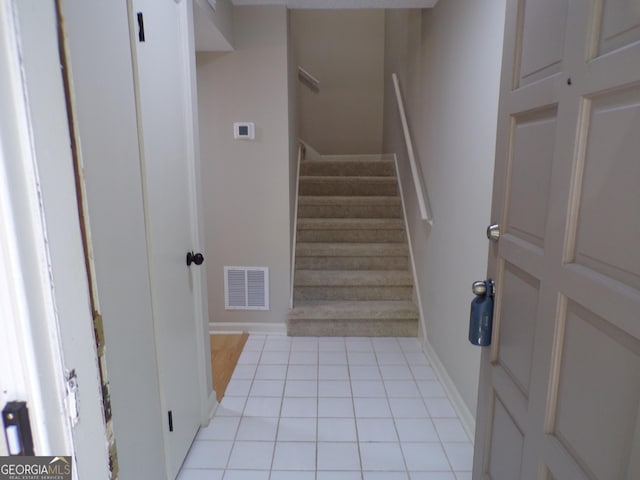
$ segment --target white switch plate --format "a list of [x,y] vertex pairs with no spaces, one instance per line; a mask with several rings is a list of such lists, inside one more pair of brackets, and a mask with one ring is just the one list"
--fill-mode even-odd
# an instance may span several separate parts
[[234,139],[249,140],[255,140],[255,124],[252,122],[234,122]]

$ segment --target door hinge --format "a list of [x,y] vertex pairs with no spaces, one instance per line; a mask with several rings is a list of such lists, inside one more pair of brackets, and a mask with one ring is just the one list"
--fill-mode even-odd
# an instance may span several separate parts
[[168,413],[168,419],[169,431],[172,432],[173,432],[173,415],[171,410],[169,410]]
[[65,374],[66,390],[66,405],[68,414],[73,427],[79,422],[79,410],[78,399],[79,391],[77,375],[74,368]]
[[138,36],[139,42],[145,42],[144,20],[142,11],[137,13],[138,31]]

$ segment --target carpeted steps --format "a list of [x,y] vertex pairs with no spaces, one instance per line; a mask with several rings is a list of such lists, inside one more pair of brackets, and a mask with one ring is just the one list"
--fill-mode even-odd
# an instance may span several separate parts
[[337,336],[417,336],[417,314],[415,304],[411,301],[399,301],[371,301],[367,302],[353,301],[316,302],[310,301],[304,302],[293,310],[289,317],[289,335],[320,336],[327,336],[330,329],[330,335]]
[[404,222],[400,219],[372,218],[299,218],[298,223],[297,242],[333,242],[382,243],[386,242],[399,243],[406,241]]
[[408,271],[409,266],[408,259],[408,249],[406,244],[397,243],[311,243],[298,241],[296,248],[296,269],[313,270],[397,270]]
[[298,209],[298,214],[300,218],[310,217],[311,218],[402,218],[402,208],[399,196],[335,196],[317,195],[315,196],[299,196]]
[[294,307],[289,314],[288,335],[343,336],[416,336],[418,332],[418,312],[413,300],[413,281],[409,266],[409,255],[402,209],[392,156],[365,155],[361,156],[327,156],[301,162],[299,187],[294,298]]

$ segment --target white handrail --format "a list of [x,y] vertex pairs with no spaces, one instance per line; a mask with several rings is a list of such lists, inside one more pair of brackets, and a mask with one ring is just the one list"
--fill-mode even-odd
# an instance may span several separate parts
[[302,67],[298,65],[298,75],[299,79],[315,92],[319,92],[320,88],[320,81],[310,73]]
[[305,157],[306,151],[306,146],[301,142],[299,142],[297,159],[296,182],[294,212],[293,233],[292,239],[291,254],[290,288],[290,308],[293,308],[294,285],[295,277],[296,247],[297,239],[297,228],[298,206],[298,201],[299,185],[301,162]]
[[407,120],[403,101],[397,74],[393,72],[392,76],[398,108],[408,155],[412,175],[416,192],[421,219],[427,222],[431,225],[433,224],[433,218],[426,190],[426,186],[423,184],[419,169],[416,160],[411,137]]

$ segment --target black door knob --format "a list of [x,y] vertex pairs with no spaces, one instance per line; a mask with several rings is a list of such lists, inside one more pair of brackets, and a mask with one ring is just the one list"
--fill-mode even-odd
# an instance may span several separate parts
[[186,256],[186,260],[187,266],[190,266],[193,262],[197,265],[201,265],[204,261],[204,256],[200,253],[195,253],[191,251],[192,252],[188,252]]

